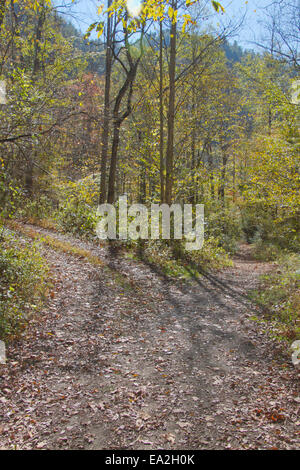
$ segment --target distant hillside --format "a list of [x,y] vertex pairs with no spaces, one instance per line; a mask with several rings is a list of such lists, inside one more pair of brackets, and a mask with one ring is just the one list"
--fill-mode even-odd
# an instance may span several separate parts
[[82,52],[86,53],[86,59],[88,63],[87,70],[89,72],[96,73],[100,75],[104,74],[105,69],[105,65],[104,48],[101,40],[88,40],[84,39],[84,35],[69,21],[66,21],[63,17],[59,16],[59,28],[64,37],[69,38],[73,38],[73,44],[75,48]]
[[251,55],[255,54],[256,53],[252,50],[244,49],[235,41],[232,43],[227,42],[229,41],[225,41],[223,45],[221,46],[225,53],[229,63],[233,64],[237,62],[241,62],[242,58],[250,53]]

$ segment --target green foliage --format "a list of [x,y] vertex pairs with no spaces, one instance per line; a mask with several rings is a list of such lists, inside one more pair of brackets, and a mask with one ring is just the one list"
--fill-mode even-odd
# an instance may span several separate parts
[[44,219],[49,219],[55,215],[55,209],[52,200],[45,195],[37,195],[34,199],[30,199],[20,196],[18,200],[18,208],[16,213],[16,217],[29,222],[33,223],[38,222]]
[[39,308],[46,290],[48,269],[45,261],[40,254],[37,245],[33,244],[29,246],[11,237],[2,241],[0,248],[0,338],[10,337],[20,333],[25,326],[34,310]]
[[63,231],[68,232],[83,238],[91,239],[95,239],[96,236],[95,229],[97,221],[96,208],[97,194],[98,184],[97,177],[88,177],[75,182],[68,181],[63,183],[59,182],[55,190],[59,195],[60,202],[59,205],[59,209],[55,212],[54,219],[59,229]]
[[244,187],[244,195],[251,204],[261,203],[267,208],[277,210],[277,218],[283,220],[293,216],[298,212],[300,207],[299,198],[300,179],[299,178],[299,164],[300,166],[299,154],[291,144],[290,146],[286,140],[277,135],[270,136],[272,137],[259,136],[250,142],[247,173],[248,181]]
[[267,242],[260,240],[258,240],[258,241],[254,243],[255,248],[253,252],[253,257],[258,260],[261,261],[277,261],[282,254],[282,250],[279,247],[279,246],[273,243]]
[[195,263],[207,269],[220,269],[228,266],[232,266],[232,263],[226,251],[223,247],[220,247],[220,243],[218,239],[211,237],[207,237],[204,242],[203,248],[200,250],[189,252],[189,258]]
[[278,265],[272,273],[262,276],[262,280],[260,289],[254,292],[252,296],[267,308],[266,319],[272,322],[272,329],[275,336],[291,341],[296,339],[300,339],[300,256],[295,254],[289,255],[281,256]]
[[247,167],[245,173],[245,181],[241,188],[244,200],[240,204],[242,219],[242,226],[248,242],[258,242],[267,243],[291,250],[298,251],[300,247],[300,228],[299,213],[300,209],[299,196],[300,183],[299,176],[299,155],[297,149],[278,134],[270,136],[258,136],[250,141],[247,150]]
[[216,243],[223,247],[227,252],[232,253],[236,251],[239,240],[240,241],[242,234],[241,217],[238,209],[234,207],[228,208],[217,208],[215,207],[206,214],[206,222],[205,231],[210,240],[215,239],[214,243]]
[[92,208],[86,203],[74,197],[69,197],[59,209],[57,213],[56,220],[58,227],[62,230],[73,234],[83,238],[94,239],[96,238],[95,230],[97,219],[96,211]]
[[275,253],[284,249],[292,251],[299,251],[300,245],[300,223],[297,215],[284,217],[279,217],[277,208],[270,208],[262,201],[246,205],[242,205],[241,212],[242,228],[247,242],[256,244],[258,253],[263,252],[263,248],[270,244],[271,251],[267,250],[270,254],[273,248],[275,249],[274,254],[268,258],[267,255],[265,259],[276,259]]
[[97,205],[99,194],[100,177],[99,172],[74,182],[68,181],[63,183],[59,183],[57,190],[59,192],[61,201],[67,199],[71,199],[75,201],[81,201],[90,206],[96,207]]
[[187,278],[196,277],[200,275],[198,270],[202,268],[207,269],[217,270],[227,266],[233,265],[224,249],[220,247],[218,241],[212,237],[205,240],[203,248],[201,250],[185,252],[184,247],[185,242],[181,241],[151,240],[126,243],[127,249],[131,250],[144,259],[156,266],[168,276],[172,277]]
[[19,193],[19,189],[10,179],[5,169],[5,166],[2,158],[0,158],[0,166],[2,166],[0,173],[0,225],[4,219],[12,217],[16,210],[17,205],[17,201]]

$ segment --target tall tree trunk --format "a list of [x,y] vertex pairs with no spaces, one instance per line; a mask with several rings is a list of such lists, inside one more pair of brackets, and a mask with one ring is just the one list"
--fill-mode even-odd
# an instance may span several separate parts
[[225,184],[226,172],[226,168],[228,157],[225,152],[224,152],[222,156],[222,163],[221,180],[221,184],[219,190],[219,196],[221,200],[223,208],[224,206],[225,208]]
[[4,18],[5,10],[5,6],[6,0],[0,0],[0,26],[1,28]]
[[139,201],[141,204],[145,204],[146,203],[147,191],[147,183],[146,185],[147,173],[146,168],[144,163],[142,163],[140,175],[140,187],[139,191],[140,193],[139,197]]
[[211,197],[213,201],[215,198],[215,194],[214,175],[214,164],[213,159],[212,150],[210,145],[207,146],[208,158],[210,173],[209,177],[210,183],[210,185]]
[[[41,2],[39,14],[37,21],[35,36],[35,41],[33,61],[32,76],[32,81],[34,84],[36,80],[41,69],[41,61],[40,56],[41,48],[41,44],[43,29],[45,22],[46,18],[46,14],[44,2]],[[32,143],[29,148],[27,164],[25,168],[25,189],[28,196],[32,196],[33,190],[34,175],[33,174],[34,166],[33,161],[37,158],[37,153],[34,149]]]
[[[189,198],[191,203],[195,204],[196,199],[197,195],[196,193],[197,191],[197,183],[195,174],[196,162],[196,157],[195,153],[196,149],[196,100],[195,89],[193,86],[192,91],[192,122],[191,145],[191,165],[192,187],[192,193]],[[194,60],[194,47],[193,49],[193,62]]]
[[[26,194],[30,197],[32,196],[33,188],[33,160],[30,154],[26,163],[25,174],[25,188]],[[30,152],[32,152],[32,145],[30,145],[29,153]]]
[[121,120],[119,119],[114,122],[113,131],[113,137],[111,155],[110,168],[109,179],[108,192],[107,203],[113,204],[115,200],[115,183],[116,177],[117,159],[118,149],[119,145],[120,135]]
[[[130,114],[132,110],[131,106],[131,102],[133,90],[133,84],[135,79],[138,66],[140,59],[141,58],[137,59],[135,63],[133,62],[131,57],[129,55],[130,68],[127,72],[127,75],[125,81],[118,94],[116,98],[113,113],[113,138],[111,154],[110,169],[109,177],[108,190],[107,203],[113,204],[115,200],[115,186],[116,176],[117,160],[118,150],[120,138],[120,128],[122,123]],[[120,116],[120,106],[128,90],[127,103],[127,107],[125,111]]]
[[[146,179],[147,175],[146,166],[144,159],[142,157],[139,163],[139,186],[138,184],[139,192],[138,197],[139,203],[144,204],[145,204],[146,200],[147,192],[147,188]],[[138,138],[139,148],[142,148],[142,133],[139,129],[138,134]]]
[[[168,121],[167,150],[166,155],[166,175],[165,198],[166,203],[170,205],[172,203],[173,189],[173,182],[174,174],[173,176],[174,153],[174,132],[175,110],[175,83],[176,61],[176,41],[177,25],[176,21],[172,21],[170,33],[170,52],[169,75],[169,92],[168,115],[167,117]],[[173,10],[177,10],[177,0],[172,0],[172,5]]]
[[160,120],[160,195],[161,203],[165,202],[165,173],[164,150],[164,130],[163,97],[163,25],[161,20],[160,22],[160,42],[159,65],[159,98]]
[[[128,31],[124,26],[124,37],[125,51],[128,64],[127,68],[123,63],[123,69],[125,70],[126,76],[125,80],[116,97],[113,110],[113,138],[111,156],[107,202],[111,204],[115,202],[115,185],[116,177],[117,159],[120,136],[120,128],[123,121],[131,114],[132,110],[131,101],[132,101],[133,87],[139,63],[142,55],[134,60],[131,54],[130,45],[128,38]],[[120,113],[121,106],[126,95],[127,95],[127,106],[123,113]],[[142,31],[140,40],[141,42],[141,54],[143,49],[142,46],[144,31],[142,28]],[[122,63],[121,58],[117,59]]]
[[272,129],[272,112],[271,107],[269,104],[268,115],[268,134],[271,135]]
[[41,46],[42,32],[46,17],[45,9],[44,6],[44,2],[41,2],[41,8],[38,19],[36,29],[35,42],[34,55],[33,68],[32,75],[32,79],[34,82],[41,68],[41,61],[39,55],[41,51]]
[[[107,22],[106,54],[105,73],[105,84],[104,107],[104,114],[103,127],[101,141],[102,148],[101,151],[101,159],[100,182],[100,188],[99,203],[101,204],[105,202],[106,198],[106,182],[107,164],[108,150],[110,110],[110,95],[111,81],[112,59],[112,52],[111,23],[111,19],[108,13]],[[109,8],[111,4],[111,0],[108,0],[107,6]]]
[[[16,16],[14,6],[14,0],[11,0],[10,3],[10,17],[12,32],[13,30],[15,35],[16,34],[15,27],[15,22]],[[12,62],[15,62],[15,43],[14,38],[12,38],[11,45],[11,58]],[[0,6],[0,10],[1,12],[1,8]],[[1,19],[0,22],[1,24]]]
[[195,145],[196,133],[194,123],[193,124],[193,125],[191,137],[191,172],[192,182],[191,189],[192,193],[189,197],[190,203],[194,204],[196,199],[197,184],[196,180],[195,171]]
[[233,172],[232,177],[233,195],[233,202],[236,202],[236,161],[235,152],[233,155]]

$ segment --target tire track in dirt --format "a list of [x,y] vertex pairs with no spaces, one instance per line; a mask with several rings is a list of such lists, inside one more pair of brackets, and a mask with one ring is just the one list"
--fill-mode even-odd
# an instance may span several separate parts
[[[88,250],[109,265],[110,270],[94,266],[69,254],[56,252],[48,247],[43,248],[55,278],[52,296],[39,317],[34,319],[23,340],[8,348],[8,365],[0,369],[1,381],[0,405],[1,409],[0,445],[5,448],[33,449],[37,448],[54,449],[200,449],[297,448],[299,441],[299,381],[293,369],[280,354],[279,344],[269,340],[260,327],[250,320],[252,308],[229,295],[220,283],[224,283],[243,293],[257,282],[258,274],[269,267],[241,257],[235,261],[235,266],[217,275],[220,282],[216,284],[204,277],[192,282],[173,281],[164,277],[147,264],[122,258],[116,252],[54,232],[34,227],[39,232]],[[120,273],[115,278],[109,272]]]

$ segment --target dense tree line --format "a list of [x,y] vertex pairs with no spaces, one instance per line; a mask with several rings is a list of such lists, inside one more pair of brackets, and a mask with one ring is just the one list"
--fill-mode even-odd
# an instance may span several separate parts
[[[131,200],[146,202],[205,202],[208,219],[218,220],[215,229],[212,221],[207,229],[223,240],[236,239],[244,232],[248,239],[269,237],[282,244],[298,245],[299,125],[298,103],[291,98],[297,75],[297,41],[293,35],[296,12],[291,3],[285,15],[286,28],[282,31],[278,16],[278,5],[268,12],[266,30],[269,34],[262,52],[245,51],[231,39],[240,25],[227,21],[226,13],[218,2],[199,2],[181,1],[145,3],[138,17],[131,16],[124,5],[109,1],[105,8],[99,9],[99,16],[84,35],[58,13],[49,0],[21,2],[2,1],[0,7],[1,16],[0,73],[7,86],[7,104],[0,107],[0,145],[3,170],[1,199],[4,212],[23,203],[24,198],[34,202],[44,196],[50,206],[57,207],[65,197],[62,186],[95,175],[92,191],[88,183],[86,199],[94,206],[99,202],[115,202],[120,194],[127,193]],[[216,14],[221,18],[220,25],[214,27]]]

